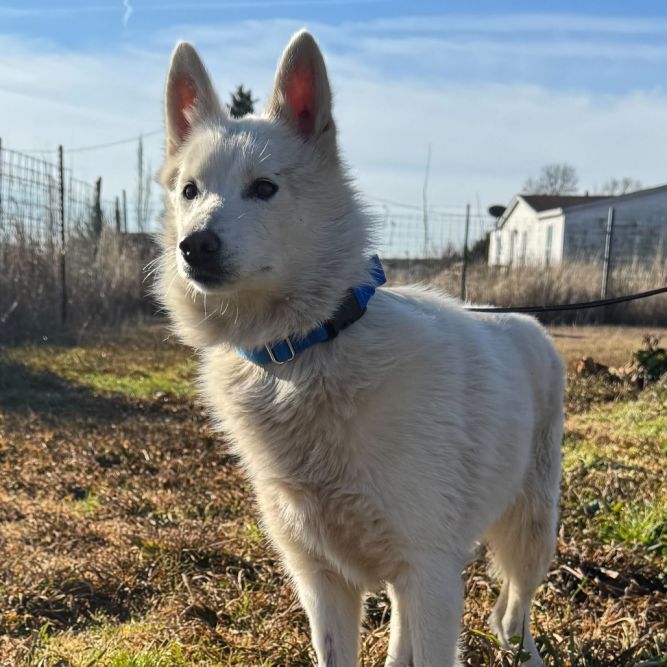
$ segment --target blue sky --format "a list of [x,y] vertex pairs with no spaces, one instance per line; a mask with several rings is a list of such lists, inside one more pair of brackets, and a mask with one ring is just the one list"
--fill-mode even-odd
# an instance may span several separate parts
[[[170,52],[176,39],[186,38],[198,47],[224,100],[240,81],[250,86],[262,102],[268,92],[277,59],[290,34],[304,25],[312,29],[327,57],[335,98],[342,148],[362,189],[371,200],[392,199],[419,207],[427,148],[431,143],[433,152],[429,199],[434,208],[506,202],[546,162],[568,161],[578,168],[582,189],[594,190],[610,177],[631,176],[650,186],[667,181],[667,2],[473,2],[390,2],[371,0],[177,2],[173,0],[85,1],[81,0],[0,2],[0,135],[5,146],[17,148],[52,148],[62,142],[66,148],[96,144],[149,132],[161,126],[161,94]],[[89,181],[102,174],[107,197],[134,186],[134,144],[101,151],[67,155],[75,174]],[[156,134],[145,141],[152,168],[159,167],[163,139]]]

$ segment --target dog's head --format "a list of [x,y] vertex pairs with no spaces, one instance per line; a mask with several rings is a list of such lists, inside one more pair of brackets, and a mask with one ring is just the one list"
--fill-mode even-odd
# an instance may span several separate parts
[[[186,340],[201,345],[228,338],[223,313],[233,313],[236,327],[250,326],[275,330],[276,326],[259,320],[282,318],[288,327],[306,327],[330,314],[346,288],[358,278],[368,233],[339,159],[328,78],[322,55],[313,37],[304,31],[296,34],[286,48],[276,72],[274,86],[263,115],[232,119],[221,105],[204,66],[193,46],[181,42],[174,51],[165,90],[166,158],[161,177],[166,191],[166,212],[162,238],[163,254],[158,289],[160,296],[175,317]],[[308,309],[311,323],[298,322]],[[281,334],[260,331],[258,337]],[[303,303],[304,294],[310,294],[309,303]],[[235,342],[245,337],[239,332]]]

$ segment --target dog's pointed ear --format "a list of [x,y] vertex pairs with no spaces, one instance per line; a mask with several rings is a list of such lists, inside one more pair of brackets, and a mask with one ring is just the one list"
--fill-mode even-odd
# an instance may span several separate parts
[[179,42],[173,52],[165,90],[165,119],[167,139],[167,153],[172,154],[178,149],[188,135],[196,119],[222,118],[223,114],[220,104],[205,67],[193,46],[186,42]]
[[284,51],[276,72],[273,89],[267,109],[268,116],[282,119],[292,126],[304,139],[319,139],[325,132],[333,138],[335,131],[332,115],[332,105],[330,88],[323,56],[315,40],[309,32],[302,30],[294,35]]

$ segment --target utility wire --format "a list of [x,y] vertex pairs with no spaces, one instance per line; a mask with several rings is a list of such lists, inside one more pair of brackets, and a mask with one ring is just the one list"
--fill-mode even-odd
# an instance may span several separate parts
[[[163,128],[159,128],[146,133],[123,139],[105,143],[78,147],[69,149],[65,148],[63,152],[70,153],[77,153],[104,149],[116,146],[135,142],[142,138],[149,137],[164,132]],[[17,149],[10,148],[6,149],[22,153],[57,153],[59,149]]]

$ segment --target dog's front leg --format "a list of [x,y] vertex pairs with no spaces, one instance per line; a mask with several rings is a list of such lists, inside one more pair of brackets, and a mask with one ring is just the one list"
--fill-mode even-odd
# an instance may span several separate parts
[[412,645],[413,667],[452,667],[457,664],[457,648],[463,597],[462,574],[464,560],[441,553],[433,553],[416,560],[400,579],[394,583],[399,599],[406,604]]
[[299,597],[309,619],[313,644],[317,655],[318,667],[358,667],[359,653],[359,642],[362,600],[361,592],[352,586],[339,575],[323,567],[314,566],[307,568],[301,567],[292,571]]

